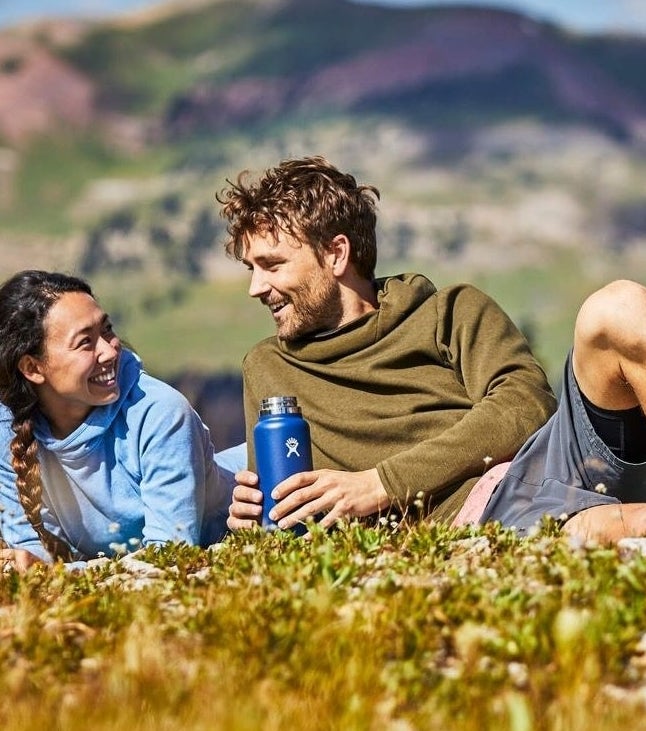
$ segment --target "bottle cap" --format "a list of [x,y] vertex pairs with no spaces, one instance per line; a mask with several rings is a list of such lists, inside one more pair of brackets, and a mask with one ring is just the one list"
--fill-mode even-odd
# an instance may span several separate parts
[[301,409],[297,404],[297,397],[293,396],[272,396],[261,400],[259,414],[261,416],[269,414],[301,414]]

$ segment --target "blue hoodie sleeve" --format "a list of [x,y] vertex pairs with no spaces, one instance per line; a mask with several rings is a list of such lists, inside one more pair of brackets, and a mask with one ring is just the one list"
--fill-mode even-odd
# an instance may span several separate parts
[[139,441],[141,477],[140,489],[144,515],[143,544],[184,541],[192,545],[199,544],[205,513],[207,487],[218,479],[213,458],[213,450],[208,431],[183,395],[158,381],[151,389],[159,393],[150,394],[145,415],[140,424]]

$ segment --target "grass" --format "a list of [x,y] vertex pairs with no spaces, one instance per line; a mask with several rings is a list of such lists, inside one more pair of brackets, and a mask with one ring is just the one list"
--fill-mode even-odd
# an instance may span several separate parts
[[430,523],[409,526],[384,523],[374,527],[349,524],[329,535],[315,529],[309,543],[286,533],[242,532],[207,550],[177,545],[145,550],[138,562],[104,559],[88,570],[71,574],[58,568],[34,567],[22,578],[12,573],[0,575],[0,723],[4,731],[51,729],[227,729],[233,731],[288,728],[347,729],[541,730],[643,728],[646,558],[598,546],[571,546],[548,525],[527,539],[496,527],[452,529]]

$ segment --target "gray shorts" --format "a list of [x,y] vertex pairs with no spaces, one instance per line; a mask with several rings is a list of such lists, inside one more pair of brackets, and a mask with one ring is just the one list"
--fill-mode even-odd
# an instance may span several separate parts
[[593,426],[574,376],[570,352],[565,367],[563,387],[557,411],[546,424],[527,441],[512,461],[506,474],[494,492],[479,522],[500,521],[503,525],[517,528],[521,533],[540,522],[542,517],[548,515],[558,520],[567,518],[587,508],[602,504],[622,502],[646,502],[646,462],[628,462],[619,458],[601,438]]

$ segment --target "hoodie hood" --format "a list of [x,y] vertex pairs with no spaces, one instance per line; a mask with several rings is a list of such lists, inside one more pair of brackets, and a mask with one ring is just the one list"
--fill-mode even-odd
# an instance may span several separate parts
[[375,286],[377,290],[378,309],[363,316],[331,332],[314,337],[292,342],[277,339],[278,348],[285,354],[299,361],[314,362],[330,361],[331,356],[331,340],[334,344],[334,358],[346,357],[356,352],[360,352],[379,341],[396,328],[425,301],[437,292],[435,285],[422,274],[402,274],[375,280]]
[[52,435],[49,424],[42,414],[38,414],[34,427],[34,434],[37,440],[48,450],[55,453],[62,458],[73,460],[79,457],[85,457],[92,450],[93,444],[97,444],[122,409],[133,387],[137,383],[142,367],[141,361],[137,355],[127,349],[123,349],[120,357],[117,376],[120,389],[119,399],[108,405],[95,407],[81,424],[70,434],[63,439],[57,439]]

